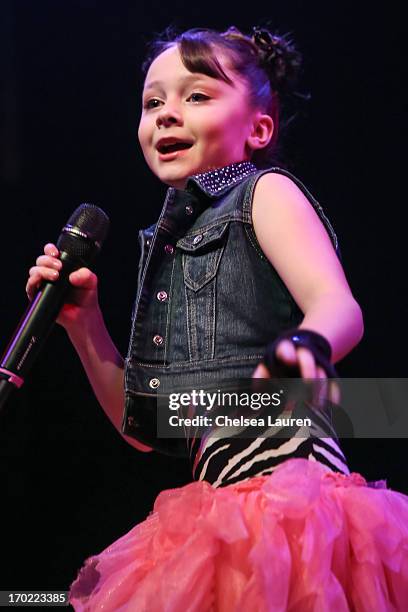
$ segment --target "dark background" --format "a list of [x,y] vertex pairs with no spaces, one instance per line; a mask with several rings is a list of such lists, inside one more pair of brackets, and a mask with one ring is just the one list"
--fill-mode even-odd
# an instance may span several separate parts
[[[184,2],[76,1],[1,1],[0,6],[1,107],[0,162],[1,224],[0,253],[1,259],[0,340],[4,349],[27,303],[24,291],[27,273],[46,241],[55,241],[63,224],[77,205],[86,200],[100,205],[111,217],[111,231],[97,264],[101,301],[110,332],[121,351],[125,354],[136,283],[138,229],[155,222],[161,208],[164,189],[145,166],[137,142],[141,73],[145,42],[172,22],[182,28],[198,26],[224,28],[233,24],[245,30],[268,21],[281,33],[291,31],[305,57],[301,89],[313,95],[286,141],[287,166],[302,179],[323,206],[338,234],[349,284],[365,315],[364,341],[338,366],[341,376],[406,377],[406,372],[405,185],[403,114],[404,106],[404,21],[387,2],[381,14],[370,2],[258,2],[253,13],[247,3],[224,5],[209,0],[204,5]],[[62,329],[56,328],[28,381],[0,417],[1,535],[1,589],[67,589],[84,559],[108,545],[147,515],[159,490],[187,483],[190,469],[184,461],[135,451],[117,434],[94,399],[81,366]],[[369,479],[387,478],[390,487],[408,492],[406,440],[345,440],[344,445],[352,469],[362,472]]]

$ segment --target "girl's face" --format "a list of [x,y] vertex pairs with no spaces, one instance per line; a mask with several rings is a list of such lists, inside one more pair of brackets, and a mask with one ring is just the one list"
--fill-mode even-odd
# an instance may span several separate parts
[[232,84],[200,73],[190,73],[184,65],[176,45],[162,53],[153,61],[146,76],[143,93],[143,107],[138,134],[143,153],[150,168],[164,183],[182,190],[189,176],[232,163],[250,159],[252,152],[250,135],[254,132],[254,121],[260,113],[250,107],[246,85],[228,66],[227,61],[218,55],[219,60],[225,72],[232,79]]

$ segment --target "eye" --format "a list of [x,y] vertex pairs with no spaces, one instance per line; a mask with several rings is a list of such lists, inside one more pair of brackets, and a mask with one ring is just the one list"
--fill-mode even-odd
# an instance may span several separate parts
[[187,99],[187,101],[190,101],[194,103],[203,101],[211,99],[206,95],[198,92],[194,92],[190,94],[190,95]]
[[148,110],[156,108],[161,104],[161,101],[159,99],[155,98],[151,98],[143,102],[143,108]]

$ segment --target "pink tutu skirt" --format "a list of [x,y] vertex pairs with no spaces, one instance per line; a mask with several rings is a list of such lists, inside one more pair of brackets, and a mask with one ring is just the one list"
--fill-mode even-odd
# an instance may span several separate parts
[[321,464],[304,459],[288,459],[269,476],[257,477],[238,484],[216,489],[206,482],[195,482],[177,489],[164,491],[157,497],[152,515],[97,556],[89,558],[71,587],[70,602],[76,611],[105,612],[331,612],[356,611],[361,612],[408,611],[408,497],[395,491],[369,486],[360,474],[343,475],[327,471]]

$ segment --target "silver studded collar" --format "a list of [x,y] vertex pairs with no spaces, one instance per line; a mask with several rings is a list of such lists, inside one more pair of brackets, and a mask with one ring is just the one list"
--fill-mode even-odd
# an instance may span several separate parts
[[256,166],[251,161],[235,162],[227,166],[192,176],[190,180],[194,181],[203,191],[212,196],[218,195],[221,191],[230,187],[245,178],[257,172]]

